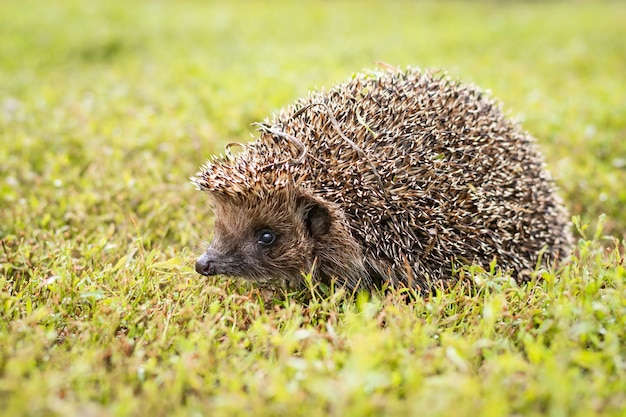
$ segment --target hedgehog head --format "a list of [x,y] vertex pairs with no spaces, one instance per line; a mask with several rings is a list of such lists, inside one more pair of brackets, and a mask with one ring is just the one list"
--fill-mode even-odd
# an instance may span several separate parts
[[[346,284],[351,287],[357,287],[356,277],[363,268],[360,247],[353,238],[345,239],[349,235],[343,214],[338,206],[316,195],[301,184],[296,174],[298,167],[266,152],[261,156],[254,148],[247,148],[244,153],[235,157],[220,158],[207,163],[192,181],[198,188],[207,192],[215,214],[214,236],[207,250],[196,262],[196,271],[203,275],[224,275],[253,280],[258,284],[280,287],[298,288],[302,286],[302,273],[313,273],[318,279],[333,278],[329,275],[346,268],[348,277]],[[351,254],[355,262],[339,265],[337,259],[346,260],[346,253]]]

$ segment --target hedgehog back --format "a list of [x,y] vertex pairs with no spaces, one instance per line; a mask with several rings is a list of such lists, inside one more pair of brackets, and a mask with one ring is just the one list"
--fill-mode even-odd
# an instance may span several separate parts
[[362,74],[327,91],[314,92],[260,124],[260,137],[248,151],[252,159],[286,165],[297,186],[340,206],[347,217],[351,233],[362,245],[366,262],[374,274],[390,275],[400,281],[415,279],[422,286],[450,275],[453,262],[474,263],[486,266],[494,260],[520,277],[536,266],[540,251],[545,247],[544,262],[566,252],[569,242],[566,215],[532,137],[504,115],[499,105],[475,87],[457,83],[445,77],[411,71]]

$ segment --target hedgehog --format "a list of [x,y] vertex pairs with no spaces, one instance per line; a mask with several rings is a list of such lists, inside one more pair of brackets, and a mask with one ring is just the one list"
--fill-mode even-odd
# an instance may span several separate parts
[[528,281],[538,266],[550,266],[567,254],[571,245],[569,219],[533,137],[521,128],[519,123],[503,113],[501,104],[475,86],[459,82],[442,73],[409,68],[404,70],[381,69],[357,73],[348,81],[326,90],[312,92],[258,124],[258,137],[233,154],[229,143],[224,154],[209,160],[191,180],[198,189],[206,192],[215,215],[214,238],[195,264],[197,273],[207,276],[218,275],[243,278],[270,287],[302,288],[306,282],[331,284],[353,290],[370,289],[389,286],[431,291],[437,283],[454,283],[461,265],[496,266],[519,282]]

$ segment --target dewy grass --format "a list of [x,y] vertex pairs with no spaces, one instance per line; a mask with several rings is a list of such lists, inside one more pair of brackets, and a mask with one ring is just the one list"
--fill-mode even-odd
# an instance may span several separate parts
[[[283,2],[55,2],[24,1],[0,3],[0,401],[0,415],[237,415],[620,416],[626,412],[626,269],[624,262],[626,223],[625,107],[626,39],[623,35],[624,6],[618,2],[535,3]],[[236,280],[200,278],[193,270],[193,262],[211,236],[212,218],[204,197],[187,180],[206,159],[229,142],[245,142],[254,123],[317,86],[329,86],[376,62],[448,69],[453,76],[491,90],[537,139],[568,207],[576,216],[578,242],[573,257],[557,269],[537,271],[534,281],[519,287],[507,276],[473,267],[459,267],[460,284],[427,295],[396,289],[350,295],[339,289],[312,286],[303,294],[269,294]]]

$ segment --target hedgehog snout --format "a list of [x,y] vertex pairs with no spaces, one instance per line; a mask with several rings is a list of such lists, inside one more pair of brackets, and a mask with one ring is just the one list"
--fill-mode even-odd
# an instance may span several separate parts
[[213,249],[209,249],[199,257],[196,262],[195,267],[196,271],[200,274],[206,276],[210,276],[217,275],[216,261],[217,261],[219,254]]

